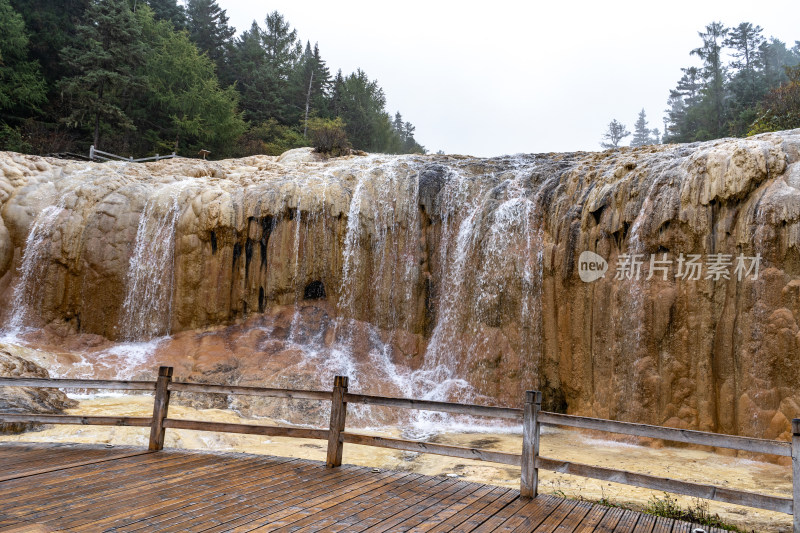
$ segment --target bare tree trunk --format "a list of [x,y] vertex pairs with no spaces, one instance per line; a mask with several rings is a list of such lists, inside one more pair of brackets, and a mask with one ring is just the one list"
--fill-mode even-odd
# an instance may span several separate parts
[[[94,142],[94,147],[99,150],[99,138],[100,116],[100,111],[99,107],[97,108],[95,115]],[[101,84],[99,88],[98,98],[98,107],[102,100],[103,92],[103,85]]]
[[309,83],[307,95],[305,111],[304,134],[304,138],[307,138],[308,116],[309,115],[310,99],[312,87],[314,73],[312,69]]

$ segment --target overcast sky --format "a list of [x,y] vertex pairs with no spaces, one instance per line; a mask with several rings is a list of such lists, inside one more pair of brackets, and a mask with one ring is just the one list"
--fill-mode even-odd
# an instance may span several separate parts
[[319,43],[320,51],[333,74],[340,68],[345,75],[360,67],[386,91],[388,112],[398,111],[416,126],[416,139],[429,150],[484,156],[557,151],[600,150],[599,140],[613,117],[632,129],[638,113],[644,107],[651,128],[663,129],[663,116],[669,91],[681,76],[680,68],[700,64],[689,52],[701,44],[697,33],[713,20],[732,26],[744,21],[763,26],[765,36],[773,36],[791,45],[800,38],[800,0],[742,1],[675,0],[668,2],[630,1],[545,2],[497,0],[478,2],[347,0],[274,0],[266,3],[249,0],[217,0],[240,32],[248,29],[254,19],[263,27],[266,14],[277,9],[298,32],[299,39]]

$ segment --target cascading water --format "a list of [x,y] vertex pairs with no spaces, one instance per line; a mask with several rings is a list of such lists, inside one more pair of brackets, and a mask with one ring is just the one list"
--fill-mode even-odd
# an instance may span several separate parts
[[65,210],[62,204],[45,207],[37,217],[26,240],[25,250],[20,268],[20,277],[14,289],[11,314],[5,329],[12,335],[27,325],[30,321],[35,320],[43,299],[43,287],[40,281],[46,278],[45,271],[49,266],[49,249],[53,244],[53,234],[60,230],[56,222]]
[[180,212],[179,195],[187,183],[180,182],[164,186],[156,190],[148,200],[139,222],[133,254],[131,258],[127,276],[127,287],[120,326],[122,338],[131,341],[144,341],[170,333],[172,310],[174,274],[174,254],[176,226]]

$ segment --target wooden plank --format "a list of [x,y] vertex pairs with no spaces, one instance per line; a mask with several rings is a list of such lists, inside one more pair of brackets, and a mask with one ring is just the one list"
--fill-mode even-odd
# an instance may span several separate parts
[[164,428],[220,432],[225,433],[251,434],[269,436],[280,436],[300,438],[328,440],[328,430],[320,429],[296,428],[277,426],[237,424],[230,423],[208,422],[192,420],[174,419],[168,418],[164,420]]
[[562,500],[549,495],[541,495],[534,499],[519,498],[520,506],[512,510],[512,506],[508,506],[476,529],[476,533],[500,532],[509,533],[521,526],[531,531],[553,511]]
[[216,531],[249,531],[259,526],[268,525],[272,516],[291,513],[291,508],[297,508],[298,504],[306,504],[313,499],[336,493],[336,489],[342,486],[352,487],[352,483],[358,484],[371,477],[371,472],[365,468],[344,465],[336,469],[320,469],[313,479],[301,483],[298,488],[287,493],[283,498],[264,500],[257,499],[237,509],[241,515],[237,518],[230,520],[221,526],[208,529],[208,533]]
[[[448,508],[463,498],[470,495],[480,488],[480,485],[463,481],[456,484],[452,489],[436,495],[429,506],[407,517],[397,525],[398,530],[406,531],[411,528],[425,524],[433,525],[438,523],[450,515],[446,513]],[[443,517],[439,518],[439,513],[445,513]]]
[[332,392],[328,391],[298,390],[224,385],[203,384],[176,382],[172,382],[169,387],[169,391],[220,394],[233,394],[294,399],[323,400],[330,401],[332,397]]
[[351,517],[364,511],[388,503],[387,496],[394,494],[418,483],[421,474],[409,474],[381,487],[348,500],[340,505],[325,510],[291,525],[293,533],[314,533],[318,531],[330,532],[337,530],[332,526],[344,518]]
[[380,437],[347,432],[341,434],[343,442],[348,443],[380,447],[423,453],[428,453],[504,464],[516,466],[521,466],[521,455],[456,446],[405,440],[387,437]]
[[518,492],[514,490],[509,490],[492,503],[475,513],[466,520],[456,526],[451,530],[455,533],[466,533],[471,532],[484,524],[493,517],[501,513],[506,513],[507,509],[511,509],[510,516],[515,509],[525,505],[525,500],[519,498]]
[[262,533],[275,530],[283,526],[287,526],[308,515],[308,512],[331,501],[336,502],[362,493],[379,484],[383,478],[392,475],[391,472],[383,472],[360,478],[355,483],[337,484],[310,498],[302,498],[302,505],[295,504],[273,512],[261,518],[253,524],[258,527],[237,528],[233,531],[255,531]]
[[668,492],[681,494],[701,498],[791,514],[792,502],[790,498],[779,497],[714,486],[706,485],[643,474],[551,459],[541,456],[537,462],[539,468],[567,474],[575,475]]
[[518,420],[522,420],[522,409],[490,406],[482,406],[476,405],[403,398],[394,398],[348,393],[345,397],[345,402],[411,409],[444,412],[458,414]]
[[471,506],[473,506],[484,497],[492,493],[498,488],[484,485],[477,488],[477,489],[463,496],[432,517],[417,525],[410,529],[408,533],[420,533],[429,531],[446,522],[455,516],[461,511]]
[[158,451],[163,449],[165,438],[165,430],[164,421],[167,417],[170,397],[169,384],[172,379],[173,371],[173,367],[160,366],[156,385],[153,412],[149,442],[149,450],[154,451]]
[[640,514],[637,520],[635,525],[635,529],[636,533],[651,533],[655,525],[656,521],[656,517],[652,515],[644,514]]
[[624,510],[620,518],[619,522],[613,531],[616,533],[632,533],[637,530],[635,530],[636,524],[639,518],[639,513],[631,510]]
[[678,521],[674,521],[673,530],[672,528],[672,533],[692,533],[692,524],[688,522]]
[[329,429],[328,434],[328,443],[326,459],[326,464],[327,468],[333,468],[341,465],[343,449],[343,443],[341,435],[345,428],[347,409],[347,403],[343,398],[347,394],[348,384],[348,378],[345,376],[335,376],[332,394]]
[[404,531],[402,523],[407,520],[426,510],[427,508],[463,488],[467,483],[453,479],[448,479],[442,483],[435,485],[420,492],[425,498],[416,501],[413,505],[408,505],[401,511],[371,526],[363,531],[366,533],[381,533],[387,531]]
[[4,504],[6,508],[23,506],[29,508],[45,509],[48,501],[53,501],[57,505],[62,505],[63,500],[77,494],[94,491],[99,487],[104,488],[110,487],[116,490],[123,490],[144,482],[140,481],[123,487],[114,480],[123,475],[127,469],[136,469],[137,475],[144,479],[151,469],[158,469],[158,477],[165,477],[166,469],[175,469],[179,474],[184,473],[186,469],[203,460],[201,455],[187,455],[176,458],[154,454],[149,454],[116,460],[112,463],[95,464],[76,469],[68,474],[42,474],[37,478],[34,490],[26,480],[12,480],[4,483]]
[[595,531],[599,533],[609,533],[614,531],[621,519],[625,511],[623,508],[610,508],[605,514],[597,526]]
[[574,531],[577,533],[593,533],[605,516],[610,508],[602,505],[592,504],[590,510],[576,527]]
[[653,528],[653,533],[671,533],[673,529],[674,520],[664,517],[656,517],[655,524]]
[[[132,521],[130,516],[113,524],[115,531],[151,531],[178,525],[187,530],[196,527],[208,527],[208,523],[221,523],[232,511],[241,509],[245,503],[256,499],[269,498],[274,494],[279,495],[290,490],[301,476],[311,476],[320,469],[317,465],[311,465],[299,459],[276,460],[272,459],[269,463],[259,462],[253,469],[233,478],[217,477],[207,490],[188,492],[186,498],[177,505],[170,505],[141,518],[137,517]],[[237,480],[230,483],[230,479]]]
[[787,442],[728,435],[706,432],[608,420],[547,412],[540,412],[539,421],[544,425],[563,426],[602,431],[702,445],[783,456],[791,456],[791,445]]
[[24,378],[12,378],[0,377],[0,386],[43,388],[49,388],[92,389],[121,390],[138,390],[155,391],[155,382],[149,381],[94,380],[64,379]]
[[[107,473],[103,473],[106,483],[91,490],[79,490],[67,494],[60,499],[48,498],[46,506],[32,505],[27,508],[18,506],[14,511],[15,515],[37,520],[43,523],[52,523],[56,525],[84,523],[100,516],[107,516],[112,510],[128,508],[131,502],[138,504],[150,497],[156,491],[148,491],[148,486],[152,486],[155,479],[160,479],[156,476],[147,477],[148,484],[138,484],[130,482],[132,480],[139,481],[135,471],[129,471],[113,477]],[[195,472],[188,472],[184,470],[177,476],[172,476],[172,480],[185,480],[190,481],[196,476]]]
[[521,460],[521,475],[520,496],[526,498],[535,498],[538,493],[538,471],[535,465],[539,447],[539,431],[538,416],[541,406],[542,394],[538,391],[527,391],[525,403],[523,410],[523,440]]
[[408,488],[392,496],[382,503],[340,520],[326,528],[326,533],[338,531],[345,531],[349,533],[358,533],[391,517],[409,507],[422,501],[430,494],[433,487],[452,481],[444,478],[438,478],[422,476]]
[[[378,491],[385,491],[390,484],[406,477],[409,473],[393,472],[395,473],[382,472],[383,477],[370,484],[363,486],[355,491],[347,492],[326,499],[316,504],[306,504],[293,513],[283,517],[254,531],[282,531],[289,530],[296,532],[305,526],[313,525],[318,526],[320,521],[331,515],[335,517],[341,516],[344,510],[351,508],[354,500],[358,502],[360,498],[369,498],[372,493]],[[316,531],[319,527],[312,527]]]
[[179,506],[169,509],[164,509],[159,513],[153,513],[134,522],[129,519],[114,524],[115,531],[151,531],[178,526],[185,530],[203,529],[212,524],[219,524],[240,516],[245,503],[257,499],[272,499],[290,491],[301,475],[310,475],[319,470],[319,466],[307,464],[300,460],[295,459],[284,463],[246,473],[245,478],[230,486],[217,484],[212,493],[198,492],[193,494]]
[[552,533],[573,533],[583,521],[586,516],[590,513],[594,506],[590,502],[584,501],[577,501],[569,515],[564,518],[564,519]]
[[15,474],[10,474],[0,475],[0,482],[27,477],[39,475],[45,473],[65,470],[91,464],[96,464],[104,462],[117,460],[123,458],[147,454],[150,451],[139,451],[129,453],[121,454],[105,458],[89,459],[81,461],[64,463],[52,466],[48,468],[42,468],[34,470],[23,471]]
[[[168,480],[160,479],[158,475],[149,478],[151,490],[147,490],[146,484],[144,493],[140,488],[129,486],[122,491],[111,493],[102,492],[93,498],[78,500],[75,505],[67,507],[67,512],[63,509],[58,509],[56,514],[37,517],[42,523],[57,525],[69,518],[69,527],[83,530],[111,524],[120,519],[130,519],[144,516],[156,509],[171,505],[183,505],[184,490],[174,490],[177,488],[190,487],[194,490],[205,485],[208,479],[218,479],[223,483],[238,472],[246,472],[253,464],[249,461],[235,460],[230,463],[212,462],[201,468],[194,468]],[[153,485],[154,480],[159,483]]]
[[532,523],[529,525],[521,525],[514,529],[515,533],[527,533],[531,527],[535,527],[534,533],[553,533],[568,516],[573,513],[578,503],[576,500],[567,500],[565,499],[551,512],[547,514],[537,527]]
[[152,500],[148,506],[135,509],[128,509],[126,513],[118,514],[111,520],[106,519],[92,523],[92,527],[100,526],[118,531],[135,531],[139,530],[154,531],[158,529],[169,528],[189,531],[193,523],[198,525],[207,524],[215,517],[214,509],[235,500],[239,502],[244,490],[267,487],[274,490],[276,486],[295,476],[299,460],[286,458],[269,462],[257,461],[250,462],[245,469],[235,468],[235,470],[228,468],[210,478],[203,478],[200,485],[185,490],[182,498],[164,505],[163,501]]
[[[89,478],[90,487],[85,487],[71,480],[59,477],[56,489],[65,488],[68,492],[49,499],[54,500],[54,507],[43,506],[38,496],[31,507],[35,509],[35,514],[44,516],[54,509],[63,516],[68,514],[63,503],[59,506],[59,500],[71,499],[76,503],[69,508],[71,513],[77,512],[83,517],[86,510],[84,494],[89,493],[97,494],[97,499],[107,500],[113,505],[122,505],[128,499],[139,499],[167,489],[173,483],[191,480],[193,477],[207,475],[212,472],[222,469],[232,462],[242,462],[236,458],[215,457],[202,454],[193,455],[183,454],[171,454],[170,460],[151,463],[149,469],[141,468],[141,458],[134,458],[133,463],[127,461],[122,471],[116,470],[113,464],[103,470],[102,465],[87,471],[93,475]],[[152,479],[160,479],[156,489],[152,488]],[[100,481],[95,486],[90,485],[96,480]],[[161,454],[149,454],[155,457]]]
[[151,425],[152,418],[138,417],[118,417],[98,416],[66,415],[4,414],[0,414],[0,423],[7,422],[39,423],[44,424],[90,425],[121,426],[147,427]]
[[92,472],[121,469],[132,463],[139,465],[155,461],[150,455],[144,455],[118,459],[110,464],[94,464],[70,471],[69,473],[63,472],[56,474],[44,473],[37,476],[35,488],[30,486],[30,481],[25,479],[15,480],[9,480],[3,483],[3,490],[4,494],[3,503],[9,505],[19,500],[28,503],[35,501],[40,504],[45,495],[53,494],[57,485],[66,481],[70,485],[69,490],[75,490],[79,488],[90,487],[93,482],[99,481],[100,478],[92,477]]
[[[447,519],[432,529],[430,533],[440,533],[448,531],[460,525],[485,509],[494,504],[504,496],[510,501],[514,496],[508,497],[511,490],[501,487],[495,487],[485,496],[480,496],[479,499],[473,502],[464,500],[465,505],[460,509],[451,517]],[[462,502],[453,507],[457,508]]]

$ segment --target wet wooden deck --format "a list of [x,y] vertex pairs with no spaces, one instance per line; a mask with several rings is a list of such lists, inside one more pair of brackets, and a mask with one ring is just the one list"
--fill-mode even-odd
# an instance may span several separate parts
[[396,532],[400,531],[509,532],[692,532],[690,524],[548,495],[531,500],[519,499],[519,491],[455,479],[345,465],[327,470],[323,463],[307,460],[232,453],[213,453],[176,450],[148,452],[138,448],[109,448],[93,445],[1,443],[0,448],[0,532],[95,531],[191,531]]

